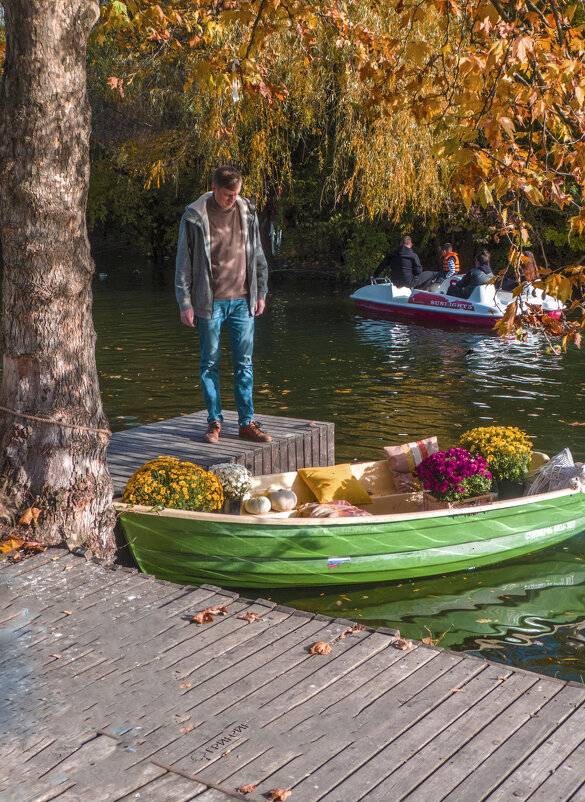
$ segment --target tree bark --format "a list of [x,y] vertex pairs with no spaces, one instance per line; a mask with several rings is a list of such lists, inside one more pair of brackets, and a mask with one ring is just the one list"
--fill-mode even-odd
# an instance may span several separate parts
[[98,0],[4,0],[6,41],[6,53],[0,97],[0,228],[4,265],[3,294],[3,378],[0,393],[0,468],[3,486],[18,508],[35,506],[41,509],[36,537],[44,543],[88,547],[98,556],[110,556],[114,551],[112,483],[106,467],[107,423],[102,407],[95,358],[95,333],[91,315],[93,262],[90,255],[85,216],[89,174],[90,111],[86,91],[85,57],[88,34],[100,15]]

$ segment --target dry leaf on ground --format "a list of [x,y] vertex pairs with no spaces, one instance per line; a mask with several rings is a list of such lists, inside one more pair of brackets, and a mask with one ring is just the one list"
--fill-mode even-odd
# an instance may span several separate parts
[[243,786],[241,786],[236,789],[238,793],[245,794],[243,795],[250,793],[257,787],[258,783],[250,783],[250,784]]
[[412,642],[402,638],[397,638],[392,645],[396,648],[400,650],[408,650],[412,648]]
[[344,639],[347,635],[351,635],[361,631],[365,629],[364,625],[359,624],[355,624],[354,626],[348,629],[341,633],[340,639]]
[[249,622],[257,621],[261,621],[263,620],[259,614],[253,612],[249,612],[236,617],[239,619],[245,620]]
[[205,612],[207,612],[212,615],[220,615],[224,616],[229,614],[226,606],[221,606],[217,605],[219,606],[214,606],[207,608]]
[[332,652],[332,646],[327,642],[317,642],[311,647],[310,652],[312,654],[328,654]]
[[207,609],[203,611],[196,614],[191,618],[189,623],[195,623],[199,625],[206,623],[214,622],[214,618]]
[[21,538],[15,535],[11,535],[11,536],[1,542],[0,543],[0,553],[6,553],[15,550],[19,548],[23,545],[25,541]]
[[266,794],[266,797],[273,802],[284,802],[291,796],[292,792],[291,790],[277,789],[273,789]]

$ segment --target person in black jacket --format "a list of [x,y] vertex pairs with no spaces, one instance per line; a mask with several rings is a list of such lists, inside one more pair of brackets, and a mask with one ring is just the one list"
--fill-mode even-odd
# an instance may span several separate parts
[[386,268],[390,266],[390,277],[393,284],[397,287],[407,287],[419,289],[426,289],[438,277],[434,271],[423,271],[418,255],[413,250],[411,236],[404,236],[398,249],[387,254],[375,270],[374,277],[380,275]]
[[475,287],[488,284],[494,277],[490,265],[490,255],[487,250],[483,250],[476,256],[476,266],[470,271],[457,283],[449,287],[446,295],[462,298],[469,298]]

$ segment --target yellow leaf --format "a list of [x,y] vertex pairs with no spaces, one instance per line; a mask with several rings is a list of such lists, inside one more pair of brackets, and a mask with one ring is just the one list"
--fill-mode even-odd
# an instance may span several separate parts
[[12,534],[7,540],[0,542],[0,553],[6,553],[20,548],[25,541],[22,539]]
[[32,526],[36,525],[38,518],[40,514],[41,510],[35,507],[31,507],[26,509],[19,520],[18,525],[32,525]]

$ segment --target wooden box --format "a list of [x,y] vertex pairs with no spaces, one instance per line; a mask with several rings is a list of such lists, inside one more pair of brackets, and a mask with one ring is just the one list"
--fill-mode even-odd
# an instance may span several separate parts
[[457,509],[465,507],[473,507],[492,503],[492,494],[488,493],[477,496],[464,499],[460,501],[443,501],[437,500],[430,492],[424,491],[423,496],[422,510],[426,511],[448,509]]

